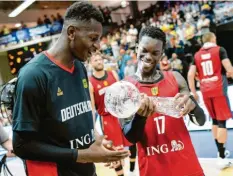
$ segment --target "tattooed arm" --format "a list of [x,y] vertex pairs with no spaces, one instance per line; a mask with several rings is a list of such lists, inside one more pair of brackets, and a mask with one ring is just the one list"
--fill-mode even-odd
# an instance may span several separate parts
[[176,72],[173,72],[174,77],[175,77],[179,87],[179,92],[176,96],[176,98],[182,98],[182,99],[178,106],[182,107],[184,106],[183,110],[182,111],[182,115],[184,115],[189,114],[190,120],[195,124],[199,126],[201,126],[205,124],[206,118],[203,110],[198,104],[194,98],[194,97],[190,95],[190,92],[187,83],[180,73]]

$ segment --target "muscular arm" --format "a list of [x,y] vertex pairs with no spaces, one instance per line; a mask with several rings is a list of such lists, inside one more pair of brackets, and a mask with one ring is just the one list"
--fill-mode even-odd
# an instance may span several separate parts
[[224,49],[226,48],[220,47],[220,52],[219,50],[220,54],[220,57],[222,64],[226,71],[226,75],[229,77],[233,78],[233,69],[230,59],[228,58],[227,51]]
[[176,79],[176,80],[178,84],[180,94],[181,93],[185,94],[190,95],[190,93],[187,83],[183,77],[179,72],[175,72],[174,70],[173,74]]
[[223,60],[222,59],[222,64],[226,71],[227,76],[233,78],[233,68],[231,63],[229,59],[228,58]]
[[190,89],[193,94],[196,94],[195,81],[196,70],[196,66],[194,65],[192,65],[189,70],[188,75],[188,81],[189,87]]
[[[199,126],[205,125],[204,124],[206,120],[206,118],[203,110],[198,104],[194,98],[190,98],[193,103],[195,103],[195,107],[189,114],[190,120],[195,124]],[[181,74],[177,72],[173,72],[174,75],[177,81],[179,88],[179,92],[185,94],[190,95],[189,89],[187,84],[185,80],[181,75]]]

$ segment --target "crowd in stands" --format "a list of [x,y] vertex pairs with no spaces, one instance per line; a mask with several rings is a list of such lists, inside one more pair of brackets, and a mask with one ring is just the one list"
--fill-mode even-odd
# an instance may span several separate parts
[[[189,66],[193,59],[195,53],[202,45],[201,36],[205,33],[210,31],[216,33],[216,25],[223,22],[229,21],[231,16],[233,16],[232,11],[233,2],[196,1],[180,2],[173,1],[169,2],[159,2],[145,10],[141,12],[141,17],[134,20],[130,18],[118,28],[116,28],[106,35],[101,38],[101,52],[103,53],[103,57],[108,58],[106,61],[106,66],[111,63],[111,65],[119,65],[117,70],[120,78],[122,80],[125,76],[134,74],[137,68],[136,67],[137,63],[136,52],[138,40],[138,34],[142,27],[150,25],[161,28],[166,34],[167,42],[165,50],[165,54],[158,65],[158,69],[167,70],[174,70],[179,71],[186,79]],[[225,15],[220,15],[221,7],[225,7]],[[89,73],[91,74],[91,69],[89,69]]]
[[[146,26],[151,25],[161,28],[166,34],[167,40],[165,51],[165,55],[158,66],[158,69],[171,69],[179,71],[186,79],[189,66],[195,53],[201,46],[201,36],[205,33],[209,31],[215,32],[217,24],[224,23],[232,19],[233,13],[233,2],[228,1],[224,2],[206,1],[160,1],[139,13],[141,18],[133,19],[130,15],[125,23],[122,20],[122,24],[112,30],[101,38],[101,51],[106,59],[106,66],[110,69],[117,69],[120,78],[123,79],[126,75],[130,75],[135,72],[137,63],[136,53],[139,31]],[[51,25],[55,23],[63,24],[63,17],[58,13],[50,17],[46,14],[43,18],[38,18],[37,22],[37,26],[46,25]],[[5,35],[10,33],[12,30],[3,25],[0,35]],[[106,10],[100,9],[105,16],[110,13],[108,9]],[[22,21],[19,29],[25,28],[27,27]],[[110,15],[107,15],[109,21]],[[89,73],[92,71],[89,68]]]
[[[48,25],[52,25],[57,23],[61,23],[59,24],[63,25],[63,18],[61,14],[59,13],[55,14],[57,15],[51,15],[51,17],[49,17],[49,16],[45,14],[43,18],[43,19],[39,17],[37,20],[37,26]],[[13,28],[9,28],[5,25],[3,25],[0,29],[0,37],[6,35],[10,34],[12,32],[23,29],[27,28],[27,25],[22,21],[19,23],[20,25]]]

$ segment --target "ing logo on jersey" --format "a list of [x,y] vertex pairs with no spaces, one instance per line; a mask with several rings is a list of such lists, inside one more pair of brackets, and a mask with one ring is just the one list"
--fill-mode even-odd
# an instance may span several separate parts
[[104,86],[108,86],[108,82],[106,81],[103,82]]
[[101,85],[98,84],[97,87],[99,90],[101,87]]
[[57,94],[57,96],[62,96],[63,95],[63,91],[58,87]]
[[87,80],[85,79],[82,80],[84,88],[88,88]]
[[151,89],[152,96],[153,95],[155,96],[158,95],[158,87],[154,87],[152,88]]

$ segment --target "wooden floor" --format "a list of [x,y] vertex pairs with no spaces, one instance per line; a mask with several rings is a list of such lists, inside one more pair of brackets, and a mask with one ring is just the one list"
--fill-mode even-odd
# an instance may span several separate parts
[[[216,159],[199,159],[203,169],[206,176],[233,176],[233,167],[223,170],[221,170],[217,169],[216,164]],[[104,164],[98,164],[96,165],[98,176],[116,176],[115,172],[114,171],[107,168],[102,165]],[[127,172],[129,169],[128,165],[128,161],[126,161],[125,164],[125,176],[127,176]],[[136,167],[136,172],[135,176],[139,176],[138,171],[138,167]],[[231,160],[232,161],[233,163],[233,160]]]
[[[206,176],[233,176],[233,167],[221,171],[217,169],[216,168],[216,159],[200,159],[200,162],[204,170]],[[23,165],[21,160],[15,158],[8,161],[8,166],[13,175],[14,176],[26,176],[25,173]],[[116,176],[114,170],[111,170],[103,166],[105,165],[101,164],[96,164],[97,171],[97,175],[100,176]],[[125,176],[129,175],[127,173],[127,172],[129,169],[128,160],[126,160],[124,170],[125,168]],[[138,172],[138,168],[136,164],[136,172],[135,176],[139,176]],[[0,176],[4,176],[2,172]],[[233,163],[233,160],[231,160],[232,161]]]

